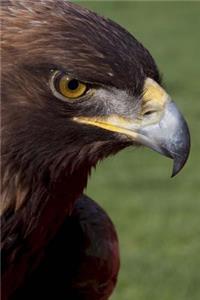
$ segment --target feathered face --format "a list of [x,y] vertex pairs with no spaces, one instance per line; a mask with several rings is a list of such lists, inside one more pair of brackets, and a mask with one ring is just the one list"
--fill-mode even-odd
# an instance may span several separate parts
[[60,165],[67,166],[72,159],[77,162],[75,168],[83,161],[89,164],[95,164],[97,160],[128,145],[135,144],[143,144],[174,159],[174,173],[178,172],[185,162],[189,151],[189,135],[187,126],[181,115],[160,84],[160,77],[154,61],[148,51],[133,37],[125,30],[116,24],[74,4],[59,0],[55,1],[51,0],[33,2],[22,0],[20,1],[3,1],[3,8],[6,12],[3,25],[4,29],[3,42],[4,47],[3,58],[3,100],[4,120],[3,127],[6,133],[3,140],[6,148],[4,152],[7,157],[15,161],[20,167],[25,169],[29,166],[36,171],[47,168],[51,168],[55,171]]

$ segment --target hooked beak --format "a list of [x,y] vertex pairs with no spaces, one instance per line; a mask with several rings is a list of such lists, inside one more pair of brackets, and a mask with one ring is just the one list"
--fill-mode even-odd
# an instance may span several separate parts
[[174,160],[173,166],[172,177],[176,175],[183,167],[187,160],[190,149],[190,135],[187,123],[173,101],[171,100],[169,96],[160,85],[150,78],[147,78],[145,82],[143,98],[141,111],[137,118],[133,120],[132,119],[116,115],[101,117],[90,118],[86,117],[75,117],[74,120],[78,122],[102,128],[111,131],[123,134],[129,137],[132,141],[148,147]]

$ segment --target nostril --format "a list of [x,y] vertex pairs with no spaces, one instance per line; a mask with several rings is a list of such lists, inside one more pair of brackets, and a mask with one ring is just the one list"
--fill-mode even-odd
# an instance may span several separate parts
[[142,115],[147,116],[151,115],[156,112],[156,110],[149,110],[143,113],[145,114]]

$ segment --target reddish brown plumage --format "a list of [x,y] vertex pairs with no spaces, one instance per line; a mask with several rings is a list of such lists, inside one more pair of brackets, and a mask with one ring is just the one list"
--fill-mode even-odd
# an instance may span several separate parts
[[45,258],[40,266],[26,281],[23,287],[17,291],[13,300],[22,299],[37,299],[40,297],[44,299],[68,299],[72,300],[91,299],[106,300],[112,292],[116,284],[119,267],[119,248],[117,235],[114,226],[106,213],[100,206],[86,196],[81,196],[76,203],[71,216],[67,217],[59,232],[46,248],[45,253]]
[[[2,220],[3,298],[7,299],[23,286],[26,280],[41,263],[46,255],[45,248],[58,233],[60,227],[73,210],[75,202],[82,193],[87,183],[87,179],[91,169],[99,160],[124,148],[132,143],[128,138],[99,128],[84,126],[72,121],[74,116],[100,116],[121,111],[126,116],[130,110],[134,114],[141,104],[140,99],[145,77],[149,76],[159,82],[159,74],[153,59],[145,48],[123,28],[111,21],[100,17],[77,5],[60,0],[31,1],[27,0],[2,0],[2,23],[3,27],[2,46],[2,206]],[[104,92],[113,91],[113,98],[106,99],[93,95],[92,100],[85,96],[85,101],[65,102],[56,98],[49,87],[49,81],[53,70],[63,70],[76,78],[90,83]],[[105,271],[111,280],[103,298],[92,296],[85,299],[107,299],[114,286],[118,270],[118,253],[112,247],[114,261],[110,269]],[[101,275],[96,279],[102,281],[101,274],[86,272],[80,264],[80,275],[74,285],[80,290],[79,282],[83,277]],[[118,103],[115,97],[119,91],[123,91],[129,101]],[[116,243],[116,236],[111,224],[111,241]],[[95,265],[95,259],[90,260],[86,257],[85,265]],[[5,281],[8,287],[5,293]],[[103,254],[106,247],[101,249]],[[87,271],[92,270],[89,266]]]

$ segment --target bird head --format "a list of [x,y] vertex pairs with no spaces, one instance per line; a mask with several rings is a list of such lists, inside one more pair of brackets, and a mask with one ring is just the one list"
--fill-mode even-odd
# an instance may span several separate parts
[[53,170],[54,174],[59,173],[61,169],[69,168],[71,173],[83,164],[93,165],[100,159],[129,145],[144,145],[174,160],[173,175],[180,171],[187,159],[190,146],[189,130],[185,121],[175,104],[162,86],[161,80],[158,69],[148,50],[124,29],[115,23],[75,4],[61,0],[31,1],[21,0],[13,1],[3,1],[2,7],[6,17],[3,21],[3,71],[2,76],[3,122],[4,136],[3,134],[4,157],[14,162],[18,167],[31,173],[37,174],[44,170]]

